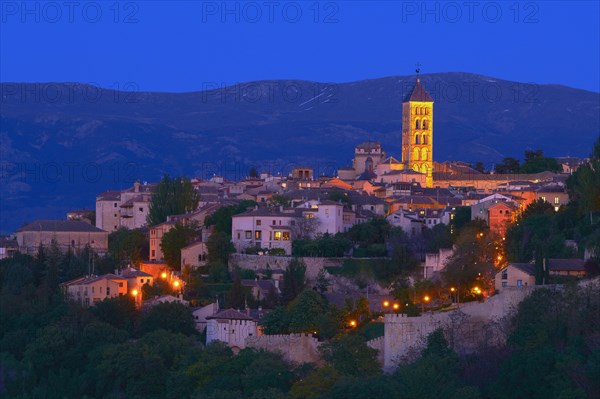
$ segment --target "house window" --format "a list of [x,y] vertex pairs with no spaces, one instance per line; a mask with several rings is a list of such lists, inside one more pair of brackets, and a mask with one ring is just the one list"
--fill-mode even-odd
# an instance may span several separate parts
[[106,295],[109,296],[110,294],[110,287],[106,287]]
[[554,200],[554,204],[557,205],[561,202],[559,202],[559,197],[555,197]]
[[283,233],[282,237],[284,241],[289,241],[290,239],[290,233],[288,232],[283,232]]
[[517,280],[517,284],[515,285],[519,286],[522,286],[523,284],[522,280]]
[[[123,287],[123,283],[121,281],[119,284],[119,287]],[[143,280],[140,281],[143,283]]]
[[502,283],[502,287],[507,287],[507,281],[503,281]]
[[117,207],[117,203],[115,201],[114,205],[115,209]]
[[153,257],[157,256],[155,254],[155,250],[150,251],[152,252],[152,257]]
[[245,231],[245,238],[249,240],[252,238],[252,231]]
[[92,293],[95,293],[95,288],[96,287],[92,286]]
[[502,275],[501,276],[502,280],[506,280],[508,277],[508,273],[506,269],[502,271]]
[[272,225],[276,225],[276,220],[272,220]]
[[256,231],[255,232],[255,240],[261,240],[262,238],[262,231],[258,230]]
[[256,220],[256,225],[259,226],[261,225],[261,220],[259,219]]
[[143,208],[141,207],[139,207],[139,212],[143,212]]
[[274,240],[280,241],[282,237],[282,232],[280,231],[275,231],[274,234]]

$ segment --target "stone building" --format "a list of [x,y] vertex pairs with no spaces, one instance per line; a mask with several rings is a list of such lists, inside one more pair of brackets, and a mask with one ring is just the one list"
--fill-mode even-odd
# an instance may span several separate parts
[[110,191],[103,192],[96,197],[96,227],[103,230],[111,232],[123,227],[130,229],[139,228],[145,226],[149,209],[152,191],[156,186],[156,184],[142,184],[137,180],[132,187],[124,190]]
[[67,299],[77,302],[84,306],[92,306],[105,299],[128,294],[129,290],[127,278],[113,274],[107,274],[100,276],[88,276],[82,277],[62,283],[61,286]]
[[256,320],[248,314],[242,313],[233,309],[228,309],[206,317],[207,323],[206,330],[207,334],[206,339],[207,344],[215,340],[223,342],[234,349],[242,349],[246,347],[246,338],[251,337],[256,337],[258,333],[258,324]]
[[422,173],[426,175],[426,187],[433,187],[433,100],[425,90],[418,77],[412,91],[405,98],[402,105],[402,161],[406,169],[410,169]]
[[494,280],[494,285],[496,290],[500,291],[505,288],[510,287],[533,286],[535,285],[535,265],[530,263],[510,263],[496,274]]
[[78,251],[83,250],[86,246],[90,246],[94,251],[100,254],[105,254],[108,250],[108,232],[102,230],[88,223],[77,220],[38,220],[24,226],[17,230],[16,234],[19,250],[23,253],[32,255],[36,254],[40,245],[48,247],[55,241],[59,248],[63,251],[70,249],[74,251]]
[[365,142],[356,146],[354,157],[351,168],[346,167],[338,169],[338,177],[342,180],[374,180],[387,174],[386,180],[390,182],[403,181],[420,181],[417,175],[397,174],[393,172],[411,170],[420,174],[424,175],[424,186],[433,188],[433,100],[426,90],[417,75],[415,84],[411,91],[406,95],[402,104],[402,157],[401,161],[391,156],[386,158],[386,153],[379,142],[371,141]]

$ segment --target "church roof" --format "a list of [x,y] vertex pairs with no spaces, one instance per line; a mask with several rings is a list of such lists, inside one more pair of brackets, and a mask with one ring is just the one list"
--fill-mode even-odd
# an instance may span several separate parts
[[411,92],[409,92],[406,96],[403,102],[413,101],[424,102],[434,102],[430,95],[426,91],[418,78],[417,79],[416,83]]
[[370,171],[364,171],[356,180],[362,181],[360,180],[365,180],[369,181],[377,178],[377,176],[374,172]]
[[357,149],[372,150],[381,148],[381,144],[378,142],[372,141],[368,141],[360,144],[355,147]]

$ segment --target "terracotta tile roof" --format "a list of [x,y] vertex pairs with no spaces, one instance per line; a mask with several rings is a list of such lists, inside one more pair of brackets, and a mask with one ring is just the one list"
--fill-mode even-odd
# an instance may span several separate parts
[[253,320],[255,319],[245,314],[231,308],[230,309],[224,310],[215,314],[211,316],[206,317],[207,320],[213,319],[230,320]]
[[152,275],[134,268],[127,268],[121,272],[121,277],[125,278],[142,277],[152,277]]
[[35,231],[67,232],[104,232],[104,231],[88,223],[77,220],[37,220],[18,229],[17,232]]
[[548,259],[548,269],[556,271],[585,271],[584,263],[585,264],[584,260],[580,259]]
[[416,83],[411,92],[406,95],[403,102],[413,101],[424,102],[433,102],[433,100],[429,94],[428,94],[423,86],[420,81],[420,79],[417,79]]
[[529,263],[510,263],[509,266],[512,266],[516,268],[529,275],[535,275],[535,264]]

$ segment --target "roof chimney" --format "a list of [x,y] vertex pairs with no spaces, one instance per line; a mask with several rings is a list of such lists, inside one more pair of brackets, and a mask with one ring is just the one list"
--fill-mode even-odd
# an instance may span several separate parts
[[139,192],[140,186],[140,181],[138,180],[137,179],[134,183],[134,192],[137,193]]

